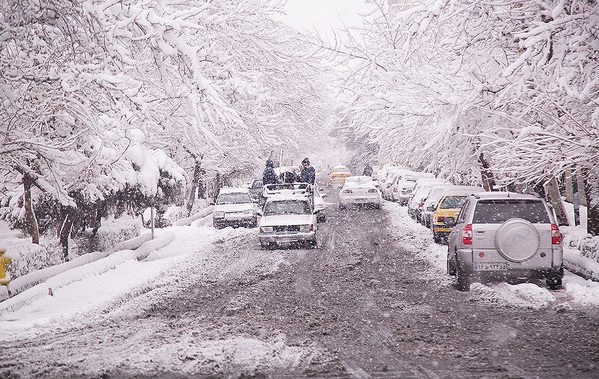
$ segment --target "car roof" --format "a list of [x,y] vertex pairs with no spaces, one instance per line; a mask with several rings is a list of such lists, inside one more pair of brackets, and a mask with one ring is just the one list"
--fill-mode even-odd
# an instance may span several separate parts
[[508,199],[529,200],[536,200],[543,201],[540,197],[530,194],[523,194],[512,192],[481,192],[473,194],[476,198],[481,199]]
[[375,182],[371,176],[352,176],[345,179],[345,186],[354,186],[364,184],[375,186]]
[[249,192],[248,188],[242,187],[222,187],[219,192],[219,194],[239,193],[249,193]]
[[458,185],[454,186],[451,186],[447,187],[445,191],[443,191],[443,193],[442,197],[460,195],[460,196],[473,194],[474,193],[483,193],[485,192],[484,188],[475,186],[463,186]]

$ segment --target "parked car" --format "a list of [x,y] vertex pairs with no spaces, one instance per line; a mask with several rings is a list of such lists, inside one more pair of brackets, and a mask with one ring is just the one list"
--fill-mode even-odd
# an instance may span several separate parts
[[395,168],[393,169],[389,169],[386,173],[384,179],[380,183],[380,187],[382,198],[386,200],[393,200],[392,193],[393,189],[393,185],[399,177],[401,177],[404,173],[410,170],[403,168]]
[[481,187],[463,186],[454,186],[449,191],[445,191],[442,196],[433,212],[432,219],[432,226],[434,241],[437,243],[441,243],[446,240],[447,237],[451,231],[456,218],[462,206],[468,195],[477,192],[482,192],[485,190]]
[[420,172],[408,171],[397,176],[392,186],[391,195],[391,200],[397,202],[403,206],[407,204],[413,193],[414,188],[418,179],[423,178],[428,178],[433,179],[435,174]]
[[228,226],[239,227],[239,226],[254,227],[257,225],[257,212],[256,205],[253,201],[250,195],[249,189],[244,188],[225,187],[220,189],[219,195],[216,200],[212,214],[213,226],[218,229]]
[[376,182],[371,176],[353,176],[347,178],[339,193],[339,208],[344,209],[349,206],[355,205],[364,206],[368,206],[379,209],[382,199],[379,189],[378,190]]
[[263,191],[263,181],[260,179],[257,179],[253,180],[249,187],[250,196],[254,202],[259,202],[261,196]]
[[334,186],[342,186],[345,181],[346,177],[351,177],[352,175],[350,171],[346,166],[342,165],[334,165],[331,170],[328,176],[328,181],[329,185]]
[[408,210],[408,214],[414,219],[418,220],[422,211],[422,208],[430,190],[437,185],[450,184],[446,179],[434,178],[421,178],[417,180],[413,190],[412,195],[407,205]]
[[[259,227],[259,241],[263,249],[281,245],[286,246],[303,244],[313,248],[317,246],[317,214],[314,209],[313,203],[310,199],[310,194],[305,191],[303,192],[299,189],[288,189],[274,190],[267,196],[263,209],[258,211],[260,216]],[[264,187],[266,191],[269,185]]]
[[422,210],[417,217],[417,221],[428,228],[432,229],[432,217],[435,210],[440,199],[442,198],[445,191],[448,191],[455,186],[449,183],[435,186],[430,189],[422,206]]
[[486,280],[533,279],[544,278],[549,289],[557,289],[561,287],[563,274],[563,249],[561,241],[561,234],[552,210],[543,199],[534,196],[505,192],[475,193],[467,197],[448,240],[447,270],[449,274],[457,276],[457,286],[459,290],[468,291],[472,281]]

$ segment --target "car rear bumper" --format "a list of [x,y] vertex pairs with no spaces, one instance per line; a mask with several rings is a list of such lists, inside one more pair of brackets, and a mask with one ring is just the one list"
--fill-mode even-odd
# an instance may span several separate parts
[[338,202],[342,205],[363,204],[380,204],[381,200],[378,196],[374,197],[360,196],[362,197],[348,198],[340,198]]
[[[546,261],[541,261],[533,259],[522,263],[508,261],[497,258],[493,258],[491,254],[486,254],[490,259],[485,260],[473,259],[475,253],[470,249],[457,250],[458,260],[463,271],[469,275],[481,278],[503,278],[512,279],[523,278],[532,279],[545,278],[555,274],[562,269],[561,255],[556,255],[553,260],[550,256],[545,257]],[[505,269],[494,270],[488,267],[483,267],[484,264],[489,264],[494,262],[505,265]]]

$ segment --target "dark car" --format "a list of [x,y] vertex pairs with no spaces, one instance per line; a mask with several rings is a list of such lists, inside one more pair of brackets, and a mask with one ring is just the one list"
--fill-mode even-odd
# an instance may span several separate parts
[[259,179],[255,179],[257,180],[253,180],[249,188],[250,195],[252,199],[252,201],[257,202],[259,202],[261,196],[263,191],[263,181]]

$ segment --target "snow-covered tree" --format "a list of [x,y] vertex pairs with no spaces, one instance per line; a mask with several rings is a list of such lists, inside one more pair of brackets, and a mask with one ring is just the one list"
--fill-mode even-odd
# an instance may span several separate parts
[[[375,0],[378,10],[367,16],[360,38],[336,48],[338,55],[345,57],[351,70],[340,80],[348,98],[339,123],[352,126],[358,136],[378,144],[382,158],[416,167],[421,167],[461,182],[484,181],[487,186],[520,183],[534,184],[547,182],[574,166],[585,172],[590,183],[596,183],[598,112],[597,48],[598,10],[595,2],[534,1],[500,2],[446,0],[422,1],[391,15],[383,2]],[[592,205],[599,200],[591,190]]]

